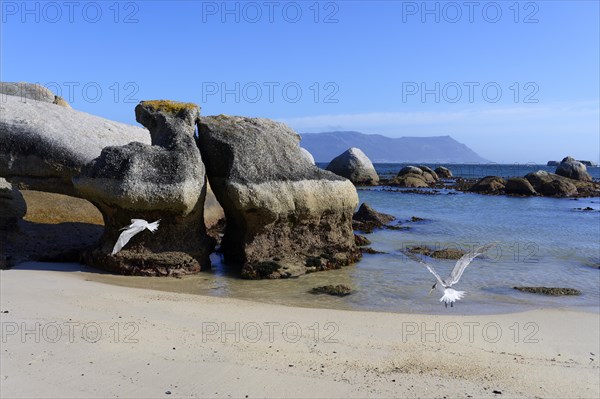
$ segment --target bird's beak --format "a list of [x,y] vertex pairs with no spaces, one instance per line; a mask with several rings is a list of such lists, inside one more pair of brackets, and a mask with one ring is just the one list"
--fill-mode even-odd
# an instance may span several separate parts
[[434,290],[434,288],[431,288],[428,294],[429,297]]

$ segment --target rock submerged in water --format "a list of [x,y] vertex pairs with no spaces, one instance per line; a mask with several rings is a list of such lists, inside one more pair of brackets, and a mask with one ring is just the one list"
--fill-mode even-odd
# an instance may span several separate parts
[[391,215],[378,212],[371,208],[367,203],[363,203],[357,212],[352,216],[352,224],[354,229],[369,233],[378,228],[382,228],[395,219],[395,217]]
[[571,288],[544,287],[529,287],[517,286],[512,288],[516,290],[523,292],[538,294],[553,296],[577,296],[581,295],[581,291]]
[[371,244],[371,241],[366,237],[362,235],[356,234],[355,235],[355,243],[358,247],[367,246]]
[[326,294],[334,296],[346,296],[352,294],[352,289],[345,285],[340,284],[338,285],[329,285],[316,287],[312,288],[310,292],[314,294]]
[[408,174],[393,178],[390,182],[391,187],[392,186],[404,187],[409,188],[429,188],[429,184],[423,179],[422,175],[414,174]]
[[227,221],[221,248],[227,262],[241,265],[243,278],[282,278],[296,276],[304,273],[335,268],[350,264],[359,259],[360,253],[356,246],[352,225],[352,213],[358,202],[355,186],[346,179],[312,165],[303,154],[299,146],[300,136],[284,124],[266,119],[220,115],[200,118],[198,125],[200,149],[211,186],[225,213]]
[[573,158],[567,155],[561,162],[556,169],[555,174],[576,180],[590,182],[592,181],[592,177],[587,171],[586,166],[581,162],[577,161]]
[[[199,108],[195,104],[181,103],[170,101],[142,101],[135,109],[137,121],[149,129],[152,145],[135,142],[120,147],[114,146],[104,148],[100,156],[83,168],[82,174],[74,179],[74,184],[80,195],[96,205],[103,215],[105,230],[99,245],[83,255],[86,264],[124,274],[158,276],[166,275],[173,276],[195,273],[210,266],[209,256],[214,246],[213,238],[207,237],[203,218],[206,181],[204,166],[194,137],[196,121],[199,117]],[[130,224],[130,219],[144,219],[150,222],[160,219],[160,228],[154,233],[145,230],[132,238],[125,248],[115,255],[110,255],[120,233],[120,229]]]
[[435,250],[425,246],[417,246],[415,247],[407,248],[406,251],[412,253],[419,254],[433,258],[438,259],[442,259],[457,260],[467,253],[459,249],[453,248],[446,248],[438,250]]
[[506,185],[506,180],[500,177],[496,176],[486,176],[480,180],[471,187],[469,191],[480,193],[491,194],[499,194],[503,193]]
[[421,175],[423,174],[423,170],[418,167],[410,165],[404,167],[398,172],[397,176],[403,176],[409,174]]
[[346,178],[356,185],[377,185],[379,182],[379,177],[370,159],[365,155],[363,151],[356,147],[352,147],[332,160],[325,169],[338,175]]
[[517,177],[506,180],[497,176],[487,176],[481,179],[471,186],[465,185],[458,189],[485,194],[493,194],[491,195],[505,194],[527,196],[540,195],[558,197],[575,197],[598,196],[600,193],[600,184],[592,181],[588,181],[576,180],[541,170],[529,173],[523,178]]
[[524,177],[529,181],[536,191],[546,196],[570,197],[577,194],[578,190],[574,180],[539,170],[541,171],[531,172]]
[[430,168],[424,165],[420,165],[416,167],[420,169],[423,171],[422,175],[424,179],[428,184],[432,184],[438,182],[439,178],[436,172]]
[[527,179],[523,178],[510,178],[506,181],[505,192],[507,194],[530,196],[537,195],[537,193],[531,184]]
[[390,181],[390,185],[409,188],[428,188],[439,180],[437,173],[430,168],[424,165],[416,166],[409,165],[402,168],[399,172],[397,176]]
[[435,169],[436,174],[441,178],[452,178],[453,176],[452,172],[448,168],[441,166],[440,166]]

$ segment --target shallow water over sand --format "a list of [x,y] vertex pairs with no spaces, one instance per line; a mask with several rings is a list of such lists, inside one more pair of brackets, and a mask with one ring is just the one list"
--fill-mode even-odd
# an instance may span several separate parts
[[[398,312],[438,313],[449,311],[465,314],[508,312],[543,307],[577,307],[598,312],[600,300],[600,198],[574,200],[547,198],[520,198],[459,193],[451,195],[424,195],[383,191],[379,188],[359,189],[359,197],[379,211],[395,215],[408,230],[380,230],[368,235],[374,249],[388,253],[373,255],[365,254],[360,263],[338,270],[309,274],[295,279],[251,281],[242,280],[227,272],[218,255],[213,255],[213,270],[180,279],[94,275],[93,279],[115,284],[205,295],[230,297],[296,306]],[[435,279],[426,269],[402,255],[401,248],[412,245],[423,244],[439,248],[451,246],[468,249],[470,244],[499,242],[499,247],[471,264],[455,288],[468,292],[453,310],[446,310],[439,302],[440,292],[427,295]],[[549,297],[518,292],[511,287],[518,285],[577,288],[582,291],[582,296],[564,297]],[[353,294],[342,298],[308,293],[311,288],[328,284],[345,284],[356,290]],[[429,260],[443,277],[447,277],[455,261]],[[418,222],[408,221],[413,215],[426,219]],[[580,211],[573,209],[589,207],[597,211]]]

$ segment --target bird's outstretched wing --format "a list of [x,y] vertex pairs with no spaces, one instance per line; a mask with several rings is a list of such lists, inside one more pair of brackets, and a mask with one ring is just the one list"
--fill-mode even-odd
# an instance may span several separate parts
[[142,219],[132,219],[130,225],[120,229],[123,230],[113,248],[112,255],[114,255],[120,251],[129,241],[131,238],[142,231],[147,228],[149,230],[153,232],[157,230],[160,220],[150,223]]
[[121,229],[121,230],[125,230],[131,228],[138,227],[147,228],[145,227],[149,224],[148,223],[146,220],[142,219],[131,219],[131,224],[122,228]]
[[458,260],[447,281],[446,281],[448,286],[451,286],[459,281],[463,273],[466,268],[476,257],[481,255],[490,249],[496,246],[498,243],[488,243],[490,244],[483,245],[464,255]]
[[441,286],[445,286],[445,284],[439,275],[432,266],[423,261],[421,258],[414,254],[406,251],[406,255],[413,260],[425,266],[435,277],[437,281]]

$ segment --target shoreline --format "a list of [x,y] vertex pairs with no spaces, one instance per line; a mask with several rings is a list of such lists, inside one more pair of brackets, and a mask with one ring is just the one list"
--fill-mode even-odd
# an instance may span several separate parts
[[[314,286],[307,283],[307,278],[316,279],[319,284],[333,284],[341,278],[345,282],[348,277],[340,274],[347,270],[332,270],[325,274],[305,275],[290,279],[268,280],[246,280],[212,271],[205,271],[192,275],[175,277],[124,276],[76,263],[60,263],[26,262],[11,269],[15,270],[52,271],[71,273],[86,281],[132,289],[142,289],[160,292],[215,298],[228,298],[252,303],[308,309],[316,309],[413,315],[443,316],[449,313],[438,300],[436,293],[427,296],[428,286],[423,286],[423,303],[428,300],[431,305],[427,311],[422,303],[420,308],[392,310],[387,306],[380,308],[374,307],[373,303],[363,304],[346,302],[346,298],[322,294],[316,295],[307,290],[289,291],[300,286]],[[474,303],[475,298],[468,296],[451,311],[452,316],[490,316],[523,313],[528,311],[561,309],[594,314],[600,314],[600,306],[551,303],[558,297],[535,294],[522,294],[511,289],[509,293],[499,294],[491,292],[486,304],[482,304],[480,298]],[[269,292],[265,291],[265,287],[258,284],[264,284],[272,288],[272,284],[289,284],[289,287],[278,287]],[[528,297],[526,301],[510,295],[510,294]],[[575,297],[563,296],[563,300],[567,301]],[[282,297],[283,292],[288,292],[288,297]],[[397,287],[402,290],[407,287]],[[229,284],[237,285],[232,288]]]
[[[144,396],[155,397],[202,397],[342,397],[430,397],[451,396],[496,397],[495,391],[511,397],[595,397],[600,393],[597,381],[599,344],[597,339],[600,320],[597,314],[568,309],[547,309],[505,314],[461,316],[455,314],[435,315],[293,307],[236,299],[129,288],[92,281],[78,273],[14,269],[1,271],[1,312],[3,340],[1,380],[3,397],[63,396],[68,397]],[[35,330],[36,323],[40,323],[39,343],[34,341],[35,334],[26,335],[24,344],[21,327]],[[560,383],[566,379],[571,381],[568,387]],[[73,335],[65,326],[73,326]],[[62,334],[55,334],[58,325]]]

